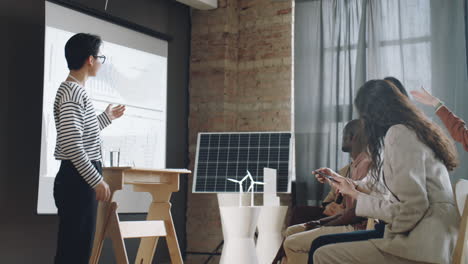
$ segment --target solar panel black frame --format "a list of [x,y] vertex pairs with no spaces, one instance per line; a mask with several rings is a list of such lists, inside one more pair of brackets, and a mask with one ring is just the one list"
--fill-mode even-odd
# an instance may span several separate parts
[[[226,179],[230,178],[241,180],[247,173],[247,169],[250,171],[255,181],[259,181],[263,182],[263,168],[266,167],[277,170],[277,192],[282,193],[290,193],[291,151],[291,132],[225,132],[221,133],[198,133],[194,176],[192,190],[195,193],[235,193],[239,192],[239,185]],[[263,185],[255,185],[254,191],[257,193],[263,193]],[[245,193],[250,185],[250,180],[246,180],[243,184],[243,189]]]

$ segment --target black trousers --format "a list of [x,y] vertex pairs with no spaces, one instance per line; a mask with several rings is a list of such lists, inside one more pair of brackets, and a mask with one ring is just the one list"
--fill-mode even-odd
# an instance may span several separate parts
[[[97,207],[96,195],[94,190],[87,184],[70,161],[62,161],[54,183],[54,195],[55,203],[58,209],[59,223],[58,239],[55,260],[55,264],[88,264],[91,253],[95,230]],[[94,166],[102,175],[102,167],[100,161],[92,161]]]

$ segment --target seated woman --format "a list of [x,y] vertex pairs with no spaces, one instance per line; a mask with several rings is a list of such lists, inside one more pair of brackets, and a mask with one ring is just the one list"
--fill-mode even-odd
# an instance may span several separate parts
[[[313,264],[313,256],[316,250],[325,245],[347,242],[359,241],[363,241],[371,239],[383,238],[385,227],[385,221],[379,221],[375,226],[375,228],[370,230],[360,230],[352,232],[341,233],[325,235],[321,236],[314,240],[311,246],[309,253],[309,257],[308,264]],[[390,85],[394,85],[404,96],[408,97],[408,93],[403,85],[397,78],[390,76],[384,78],[385,81],[389,82]],[[371,185],[367,187],[374,188],[379,186],[385,191],[385,195],[388,195],[388,190],[386,190],[385,186],[381,184],[377,185]],[[377,191],[375,194],[380,195]]]
[[[431,122],[394,86],[383,80],[370,80],[361,87],[355,100],[355,105],[363,121],[371,155],[371,173],[376,181],[383,181],[392,194],[391,199],[385,199],[364,193],[350,180],[340,176],[328,168],[320,169],[321,172],[332,176],[335,181],[330,183],[341,192],[357,200],[356,214],[360,216],[381,219],[388,223],[385,229],[384,238],[365,241],[334,244],[319,248],[314,255],[314,264],[331,263],[451,263],[452,253],[456,242],[459,220],[448,172],[457,166],[457,155],[454,146],[438,126]],[[317,175],[323,181],[330,180]]]
[[[344,210],[335,215],[306,223],[289,227],[285,233],[284,249],[286,254],[286,257],[283,262],[294,263],[307,263],[309,249],[311,244],[315,238],[325,234],[348,232],[365,229],[367,222],[365,218],[357,217],[354,212],[354,201],[349,197],[344,197],[342,203],[346,206]],[[353,120],[347,124],[344,131],[343,144],[343,151],[346,151],[345,146],[350,148],[353,161],[350,167],[350,177],[355,180],[362,180],[368,173],[370,162],[366,144],[361,140],[364,138],[359,136],[362,126],[360,120]],[[351,144],[346,144],[348,142]]]

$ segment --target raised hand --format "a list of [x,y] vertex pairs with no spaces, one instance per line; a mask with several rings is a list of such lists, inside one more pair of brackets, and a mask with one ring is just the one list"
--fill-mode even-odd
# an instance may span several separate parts
[[106,113],[111,120],[114,120],[121,117],[124,113],[126,109],[125,110],[125,105],[120,105],[113,107],[112,103],[111,105],[110,103],[105,110]]
[[432,95],[423,87],[422,86],[421,90],[410,91],[411,95],[415,98],[415,100],[423,104],[435,107],[440,101],[438,98]]

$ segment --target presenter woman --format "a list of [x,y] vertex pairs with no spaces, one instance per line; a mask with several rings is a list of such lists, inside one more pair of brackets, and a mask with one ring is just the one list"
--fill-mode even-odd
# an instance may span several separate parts
[[96,75],[105,59],[99,52],[102,41],[100,37],[89,34],[79,33],[70,38],[65,45],[65,55],[70,72],[66,80],[61,83],[56,95],[54,105],[54,115],[57,132],[57,141],[54,155],[57,160],[61,160],[61,165],[54,182],[54,199],[58,209],[59,223],[57,249],[55,259],[55,264],[88,264],[91,252],[95,228],[97,201],[107,201],[110,197],[109,187],[102,177],[100,131],[124,114],[125,106],[121,105],[114,107],[110,104],[102,114],[97,115],[85,87],[87,79]]

